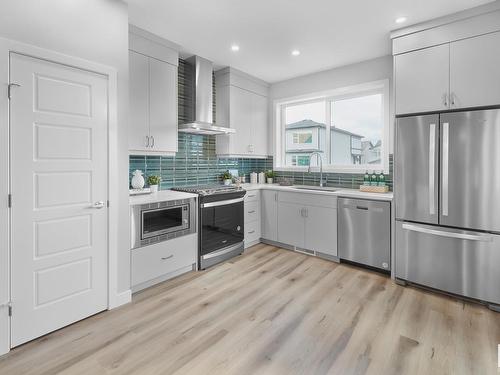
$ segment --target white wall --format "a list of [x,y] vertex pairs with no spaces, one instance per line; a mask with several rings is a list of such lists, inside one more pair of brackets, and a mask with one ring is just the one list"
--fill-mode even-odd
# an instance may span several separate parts
[[[394,105],[392,84],[393,70],[393,60],[391,55],[378,58],[359,63],[302,76],[272,84],[270,88],[270,104],[272,109],[274,100],[299,96],[311,93],[319,92],[376,81],[390,79],[390,117],[391,121],[390,136],[390,145],[389,152],[393,153]],[[272,128],[269,135],[274,149],[274,136],[275,132]],[[271,114],[270,124],[274,124],[275,114]]]
[[123,188],[119,190],[118,202],[120,213],[118,228],[120,235],[118,239],[118,291],[129,290],[130,284],[129,229],[128,198],[128,145],[127,136],[128,100],[128,12],[127,5],[119,0],[14,0],[2,2],[0,13],[0,37],[14,40],[73,56],[100,63],[117,69],[118,75],[118,134],[111,134],[110,137],[117,137],[118,148],[119,182]]

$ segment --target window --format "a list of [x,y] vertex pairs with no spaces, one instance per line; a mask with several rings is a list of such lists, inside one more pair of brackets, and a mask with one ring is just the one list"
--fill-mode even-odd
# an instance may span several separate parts
[[381,146],[384,130],[382,103],[382,93],[372,94],[331,101],[331,143],[338,146],[331,148],[331,158],[332,164],[355,165],[374,165],[379,166],[383,163],[380,158],[380,152],[377,153]]
[[310,158],[308,155],[291,155],[291,165],[294,166],[309,166],[309,162]]
[[293,135],[293,143],[296,144],[312,144],[312,139],[313,135],[311,131],[307,132],[294,132]]
[[380,81],[352,88],[337,90],[326,95],[312,95],[308,98],[297,100],[284,101],[277,104],[278,123],[276,137],[278,151],[275,160],[275,168],[289,168],[308,167],[310,160],[313,167],[319,164],[316,157],[310,158],[311,152],[318,152],[322,155],[324,170],[353,172],[359,173],[367,169],[388,170],[387,138],[388,130],[388,81]]

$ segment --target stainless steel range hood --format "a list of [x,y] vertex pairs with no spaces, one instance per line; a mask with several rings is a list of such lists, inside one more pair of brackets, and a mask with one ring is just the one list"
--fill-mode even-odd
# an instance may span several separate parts
[[189,112],[190,121],[178,125],[179,132],[208,135],[229,134],[235,133],[235,130],[227,127],[216,126],[212,121],[213,117],[213,65],[210,61],[198,56],[192,56],[186,60],[193,77],[193,105]]

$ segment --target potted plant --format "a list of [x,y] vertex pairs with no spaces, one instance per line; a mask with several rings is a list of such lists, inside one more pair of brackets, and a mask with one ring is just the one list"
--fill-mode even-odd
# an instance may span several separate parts
[[229,171],[225,171],[221,176],[221,180],[223,181],[224,185],[230,185],[232,182],[232,175]]
[[156,175],[152,175],[148,177],[147,181],[149,185],[151,192],[158,192],[158,186],[161,180],[161,177]]
[[272,184],[273,182],[273,180],[276,176],[276,172],[275,172],[272,170],[268,170],[266,173],[267,182],[268,184]]

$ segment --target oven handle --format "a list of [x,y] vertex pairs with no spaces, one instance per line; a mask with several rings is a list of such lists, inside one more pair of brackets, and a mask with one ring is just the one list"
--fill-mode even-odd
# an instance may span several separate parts
[[243,196],[242,198],[238,198],[234,199],[221,201],[211,202],[201,204],[201,208],[205,208],[221,206],[228,205],[236,203],[243,202],[244,200]]

